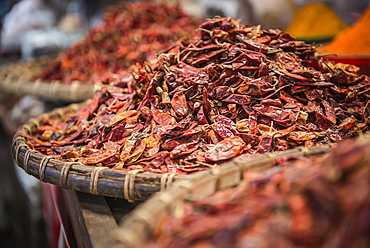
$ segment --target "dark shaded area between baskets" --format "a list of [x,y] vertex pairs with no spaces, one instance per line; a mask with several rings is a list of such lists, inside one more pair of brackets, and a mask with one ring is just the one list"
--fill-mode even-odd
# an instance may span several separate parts
[[0,247],[8,248],[19,247],[28,247],[33,248],[42,247],[46,247],[46,239],[44,225],[42,218],[35,221],[32,214],[33,209],[29,199],[26,193],[18,180],[15,170],[15,165],[11,156],[10,145],[11,147],[11,138],[5,131],[0,122],[0,163],[1,167],[0,180]]

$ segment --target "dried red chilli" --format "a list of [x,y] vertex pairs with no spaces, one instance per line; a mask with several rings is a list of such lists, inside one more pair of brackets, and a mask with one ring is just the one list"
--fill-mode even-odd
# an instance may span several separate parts
[[368,133],[370,120],[369,86],[370,82],[367,76],[356,76],[356,66],[335,64],[315,56],[315,48],[311,45],[297,41],[289,35],[278,30],[266,30],[256,26],[244,26],[229,18],[215,18],[204,22],[199,28],[199,35],[191,42],[182,42],[170,51],[159,55],[155,64],[131,66],[131,74],[123,71],[120,76],[108,79],[105,83],[112,85],[96,92],[91,102],[66,118],[59,120],[44,119],[44,123],[29,138],[29,144],[41,153],[54,156],[65,161],[78,161],[88,165],[99,165],[127,169],[140,169],[147,172],[164,173],[187,173],[219,165],[234,157],[284,150],[302,145],[313,146],[355,137],[362,133]]
[[346,141],[339,144],[337,148],[322,157],[309,159],[305,157],[293,156],[281,159],[269,170],[263,173],[247,172],[243,175],[245,180],[236,187],[217,192],[211,196],[199,201],[185,202],[183,206],[183,211],[177,211],[175,216],[168,214],[159,222],[142,247],[150,248],[203,247],[287,247],[368,247],[370,240],[369,232],[370,224],[368,220],[370,213],[370,166],[369,161],[370,143],[364,144]]
[[179,39],[188,37],[192,35],[196,27],[200,22],[191,16],[182,11],[179,5],[172,5],[157,1],[138,1],[136,2],[122,2],[110,7],[103,17],[102,24],[90,30],[86,37],[75,44],[61,55],[58,58],[56,62],[46,67],[38,77],[44,80],[61,80],[65,83],[70,83],[76,80],[92,84],[111,73],[115,73],[123,69],[126,69],[137,61],[144,61],[154,59],[157,52],[167,49],[175,42]]

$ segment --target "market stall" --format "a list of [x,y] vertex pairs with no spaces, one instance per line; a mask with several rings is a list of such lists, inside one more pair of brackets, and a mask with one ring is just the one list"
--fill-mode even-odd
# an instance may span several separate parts
[[[369,63],[360,64],[337,60],[331,53],[340,53],[335,43],[344,38],[355,37],[354,32],[360,32],[369,20],[369,8],[353,23],[346,23],[335,11],[334,5],[314,3],[299,7],[288,1],[293,13],[290,24],[281,29],[265,27],[256,22],[247,24],[231,16],[196,17],[181,10],[186,4],[157,1],[120,2],[108,8],[98,25],[91,29],[84,38],[59,54],[11,63],[0,68],[0,91],[13,100],[27,95],[39,99],[32,108],[23,103],[23,110],[13,110],[6,106],[2,112],[3,125],[13,139],[8,141],[14,163],[23,175],[32,176],[42,190],[42,210],[48,247],[145,247],[173,247],[221,246],[242,247],[245,242],[256,242],[262,245],[260,238],[268,234],[285,233],[275,241],[288,247],[353,243],[366,248],[368,225],[353,217],[356,210],[364,218],[369,215],[368,181],[364,180],[370,165],[367,154],[370,131],[370,79],[365,70]],[[217,195],[239,195],[242,186],[252,200],[240,203],[251,207],[246,229],[235,228],[243,224],[231,221],[226,226],[222,225],[223,212],[211,220],[210,216],[202,216],[205,220],[194,233],[183,224],[199,216],[197,206],[235,211],[224,206],[237,203],[218,203]],[[258,213],[253,204],[258,202],[261,193],[272,203]],[[317,25],[303,25],[302,18],[318,19],[317,12],[326,13]],[[332,191],[321,188],[310,188],[311,180],[333,186]],[[363,187],[352,198],[343,193],[356,185]],[[270,221],[279,223],[276,230],[257,229]],[[351,222],[359,231],[357,236],[345,228],[342,222]],[[366,34],[362,39],[364,47],[357,58],[366,55],[369,46]],[[339,213],[344,215],[337,226],[330,223]],[[352,209],[345,204],[334,206],[334,202],[357,202]],[[326,228],[320,235],[313,230],[322,224]],[[317,222],[316,215],[325,216],[326,223]],[[166,235],[172,232],[181,236],[173,240]],[[7,118],[11,115],[23,117],[21,121]],[[237,15],[230,3],[229,8],[224,10]],[[213,237],[210,232],[221,234],[226,238]],[[328,28],[321,28],[320,22],[328,22]],[[232,215],[236,219],[245,212]],[[260,8],[256,2],[250,8]],[[334,210],[333,217],[326,212]],[[340,233],[348,233],[340,239]],[[260,221],[260,215],[267,217]],[[305,194],[311,189],[312,195]]]

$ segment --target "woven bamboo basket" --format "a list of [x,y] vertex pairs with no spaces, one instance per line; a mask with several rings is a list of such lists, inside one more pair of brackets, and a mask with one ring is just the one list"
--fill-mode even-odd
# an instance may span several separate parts
[[[65,188],[93,194],[126,199],[130,201],[137,201],[144,200],[156,192],[165,190],[176,181],[187,180],[190,176],[179,175],[174,173],[164,174],[145,173],[137,170],[129,171],[113,169],[106,167],[87,166],[76,162],[67,162],[55,159],[51,156],[46,156],[31,148],[27,143],[28,140],[22,134],[30,135],[34,129],[41,125],[41,121],[46,117],[53,119],[59,119],[65,116],[66,114],[75,112],[83,103],[78,104],[72,104],[63,108],[58,108],[49,113],[44,114],[30,121],[19,128],[13,139],[12,150],[13,156],[17,164],[27,173],[37,178],[41,181],[50,183]],[[246,170],[264,170],[268,168],[273,161],[278,157],[300,153],[309,154],[319,153],[320,154],[326,152],[329,146],[320,146],[322,147],[304,148],[298,148],[270,154],[261,155],[244,159],[237,158],[228,163],[228,165],[219,169],[209,169],[209,173],[217,177],[217,184],[214,188],[219,189],[232,186],[241,179],[241,173]],[[201,172],[196,172],[195,175]]]
[[134,209],[131,213],[122,220],[118,228],[113,232],[109,247],[114,247],[137,248],[141,247],[149,235],[155,228],[164,216],[172,214],[181,208],[184,201],[188,201],[201,200],[224,188],[236,186],[243,181],[243,173],[248,170],[261,171],[265,171],[279,159],[284,157],[297,156],[313,157],[325,154],[333,145],[325,145],[318,147],[310,147],[308,148],[302,147],[275,153],[270,153],[256,157],[252,157],[247,159],[235,159],[223,166],[212,170],[200,172],[172,185],[173,186],[164,192],[160,192],[154,195],[143,204]]
[[92,97],[95,90],[100,86],[96,85],[86,84],[79,81],[72,82],[71,84],[65,84],[61,81],[58,80],[49,82],[35,79],[35,76],[39,75],[46,66],[56,60],[56,56],[44,56],[39,58],[13,63],[0,68],[0,90],[4,91],[5,93],[17,95],[32,95],[47,100],[63,102],[78,102],[86,100]]

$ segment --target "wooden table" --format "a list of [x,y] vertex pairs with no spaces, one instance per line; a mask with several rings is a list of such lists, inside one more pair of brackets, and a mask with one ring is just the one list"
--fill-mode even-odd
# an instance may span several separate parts
[[[131,203],[126,200],[93,195],[60,188],[50,184],[44,184],[44,199],[50,199],[55,211],[51,214],[46,211],[46,222],[57,215],[59,222],[54,223],[54,227],[49,226],[49,230],[53,230],[54,235],[53,244],[49,247],[61,247],[60,243],[64,243],[63,247],[84,247],[88,248],[92,247],[96,248],[103,247],[105,248],[110,242],[112,232],[117,228],[120,220],[127,214],[140,204],[140,202]],[[57,236],[59,230],[61,235]],[[60,228],[57,227],[60,222]]]

